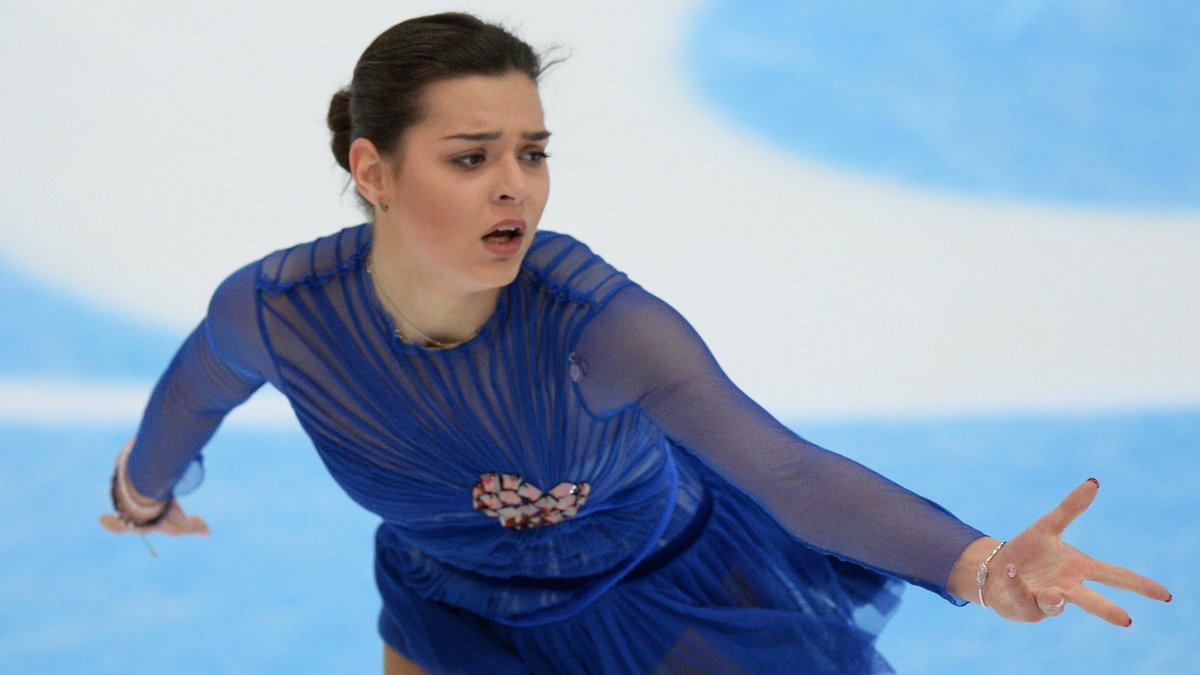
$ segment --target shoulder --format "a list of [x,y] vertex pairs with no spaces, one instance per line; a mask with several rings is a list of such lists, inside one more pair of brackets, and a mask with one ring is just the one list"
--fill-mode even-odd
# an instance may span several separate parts
[[286,292],[297,286],[319,286],[334,277],[357,268],[367,255],[371,238],[369,225],[363,224],[343,229],[336,233],[322,237],[310,242],[295,245],[269,254],[254,266],[256,270],[254,284],[257,289],[271,295]]
[[209,304],[205,325],[209,340],[218,353],[232,363],[254,363],[256,372],[268,373],[265,346],[261,339],[258,319],[260,298],[284,293],[292,289],[319,286],[335,276],[358,266],[369,249],[370,233],[367,225],[347,228],[331,235],[276,251],[237,270],[224,279],[213,294]]
[[621,289],[634,285],[625,274],[619,271],[590,249],[587,245],[568,235],[547,231],[538,231],[522,266],[522,273],[561,299],[589,305],[603,305]]

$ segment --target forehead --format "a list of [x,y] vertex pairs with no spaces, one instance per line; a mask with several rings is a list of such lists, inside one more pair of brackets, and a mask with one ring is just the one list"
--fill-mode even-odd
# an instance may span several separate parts
[[516,72],[500,76],[471,75],[436,81],[428,85],[422,93],[420,100],[422,120],[412,128],[413,132],[428,134],[492,131],[521,133],[541,130],[543,126],[543,112],[536,84],[526,75]]

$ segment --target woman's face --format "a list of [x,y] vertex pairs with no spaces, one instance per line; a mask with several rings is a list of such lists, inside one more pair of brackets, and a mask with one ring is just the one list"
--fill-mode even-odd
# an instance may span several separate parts
[[467,76],[433,82],[425,88],[421,100],[422,120],[405,132],[386,172],[383,199],[389,206],[388,213],[377,212],[376,227],[389,227],[406,264],[429,280],[453,285],[468,293],[505,286],[514,279],[542,215],[549,194],[549,174],[544,152],[548,142],[537,85],[525,74],[513,72],[502,76]]

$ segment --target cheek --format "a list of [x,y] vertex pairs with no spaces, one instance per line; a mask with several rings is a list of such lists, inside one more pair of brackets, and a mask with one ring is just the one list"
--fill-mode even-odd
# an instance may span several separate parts
[[547,173],[544,178],[538,192],[539,198],[539,203],[538,207],[539,213],[545,206],[549,198],[551,183],[549,174]]
[[408,211],[413,221],[413,225],[427,237],[440,233],[444,235],[456,223],[461,222],[466,211],[467,200],[463,199],[463,186],[451,180],[441,179],[435,174],[425,173],[426,179],[411,182],[406,186],[405,193],[409,206]]

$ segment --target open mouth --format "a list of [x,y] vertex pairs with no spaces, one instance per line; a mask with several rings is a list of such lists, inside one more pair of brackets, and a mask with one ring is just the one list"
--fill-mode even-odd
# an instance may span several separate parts
[[518,239],[523,236],[523,228],[516,225],[501,225],[494,229],[490,232],[483,236],[484,241],[492,243],[507,243]]

